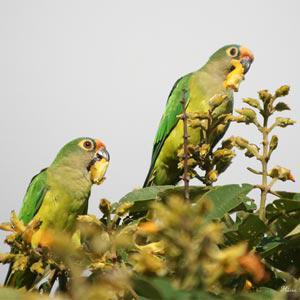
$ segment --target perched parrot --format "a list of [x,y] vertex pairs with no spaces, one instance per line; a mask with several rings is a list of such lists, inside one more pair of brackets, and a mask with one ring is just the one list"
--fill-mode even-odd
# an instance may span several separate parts
[[[178,79],[174,85],[169,95],[164,113],[162,117],[155,137],[150,168],[149,172],[144,183],[144,187],[154,185],[172,185],[178,183],[183,172],[177,168],[179,160],[177,154],[183,143],[183,127],[182,120],[178,119],[178,115],[182,114],[182,105],[181,101],[184,93],[186,94],[186,112],[208,112],[209,108],[209,101],[215,94],[223,94],[227,95],[226,101],[220,105],[221,113],[230,113],[233,109],[233,91],[237,91],[240,83],[249,69],[254,58],[253,54],[245,47],[238,45],[228,45],[223,47],[214,53],[203,67]],[[189,144],[199,145],[201,142],[201,132],[200,128],[188,128]],[[215,144],[222,138],[227,128],[220,135],[216,136]],[[237,73],[241,70],[241,75]]]
[[[41,224],[37,231],[33,234],[31,243],[33,247],[37,247],[43,239],[43,235],[47,232],[67,232],[72,234],[75,229],[75,222],[78,215],[87,214],[88,205],[88,201],[93,183],[99,184],[103,180],[109,161],[109,154],[101,140],[83,137],[85,138],[78,138],[68,143],[60,150],[52,164],[47,168],[42,171],[32,179],[25,195],[19,217],[26,225],[33,220],[40,220]],[[5,281],[5,285],[12,286],[16,288],[30,288],[37,276],[29,270],[13,272],[10,268]]]

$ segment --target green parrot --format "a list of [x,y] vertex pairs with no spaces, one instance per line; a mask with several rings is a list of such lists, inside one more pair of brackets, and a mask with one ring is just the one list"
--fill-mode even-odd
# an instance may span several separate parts
[[[245,47],[239,45],[231,44],[223,47],[214,53],[203,67],[196,71],[188,74],[177,80],[172,89],[168,98],[165,111],[162,117],[155,137],[150,168],[148,174],[144,183],[144,187],[154,185],[173,185],[178,183],[183,172],[177,168],[179,160],[177,154],[183,143],[183,127],[182,120],[178,119],[178,115],[182,114],[182,105],[181,101],[184,93],[186,93],[186,112],[208,112],[209,108],[209,101],[215,94],[223,94],[227,95],[226,100],[220,105],[220,113],[230,113],[233,109],[233,91],[237,91],[239,86],[240,81],[244,79],[244,76],[249,69],[254,58],[253,54]],[[201,144],[201,130],[198,128],[193,129],[189,127],[188,131],[189,139],[189,143],[196,145]],[[216,136],[215,144],[222,138],[227,128],[220,135]]]
[[[85,138],[78,138],[66,144],[59,152],[50,166],[42,171],[32,179],[25,195],[19,217],[26,225],[33,221],[41,221],[41,225],[33,235],[31,241],[33,248],[43,244],[43,239],[48,233],[63,232],[67,232],[71,234],[75,231],[76,216],[87,213],[88,205],[88,201],[93,183],[100,184],[103,180],[109,161],[109,154],[101,140],[83,137]],[[5,281],[5,285],[20,288],[24,287],[29,290],[37,276],[29,270],[13,272],[11,267]]]

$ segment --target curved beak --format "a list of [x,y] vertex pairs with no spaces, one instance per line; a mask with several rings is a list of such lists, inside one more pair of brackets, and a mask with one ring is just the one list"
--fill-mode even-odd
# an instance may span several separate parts
[[108,151],[106,149],[105,145],[101,140],[97,139],[95,139],[96,145],[96,149],[97,151],[96,156],[99,156],[97,157],[101,159],[103,158],[107,161],[111,160],[110,159],[110,156]]
[[106,160],[108,162],[110,161],[110,157],[109,153],[105,147],[101,148],[96,154],[96,155],[99,159],[103,159],[102,158]]
[[247,48],[243,46],[241,47],[240,48],[240,62],[242,65],[244,69],[244,74],[246,74],[249,70],[252,63],[254,59],[254,56],[251,51]]

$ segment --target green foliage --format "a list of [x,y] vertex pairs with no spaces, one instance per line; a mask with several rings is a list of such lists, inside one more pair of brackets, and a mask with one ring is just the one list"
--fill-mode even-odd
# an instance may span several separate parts
[[[186,121],[192,127],[201,127],[205,137],[202,144],[195,146],[187,144],[178,154],[182,159],[178,167],[185,170],[185,180],[196,176],[205,186],[153,186],[132,191],[114,204],[103,198],[99,204],[99,216],[85,215],[78,217],[76,231],[72,236],[62,233],[46,232],[37,248],[32,246],[32,236],[39,230],[40,222],[32,222],[25,226],[13,212],[10,222],[1,224],[0,229],[10,232],[5,241],[14,250],[10,253],[0,254],[0,262],[10,264],[13,272],[19,272],[27,276],[29,270],[37,276],[30,293],[9,288],[0,288],[0,299],[49,299],[48,295],[51,291],[56,299],[72,300],[81,299],[128,300],[132,299],[149,300],[207,300],[300,299],[300,193],[273,190],[276,181],[295,180],[290,170],[280,166],[268,167],[273,152],[278,150],[279,136],[270,134],[275,127],[286,127],[295,123],[291,119],[279,117],[269,126],[267,121],[276,113],[290,109],[283,101],[276,103],[277,99],[289,94],[289,86],[282,86],[273,94],[265,90],[259,91],[259,99],[245,98],[243,102],[250,106],[237,110],[238,116],[218,114],[218,108],[227,98],[221,94],[211,98],[209,113],[189,115]],[[234,147],[244,151],[247,158],[256,159],[262,167],[258,170],[249,167],[249,171],[261,178],[260,184],[249,184],[211,185],[218,180],[219,174],[226,171],[235,155]],[[262,145],[256,145],[241,137],[231,137],[221,141],[220,146],[213,145],[213,137],[233,121],[255,126],[262,137]],[[250,199],[249,194],[255,189],[259,189],[261,194],[259,199]],[[200,167],[202,177],[191,169],[196,166]],[[270,193],[273,201],[266,205]],[[260,208],[256,208],[256,200],[260,200]]]

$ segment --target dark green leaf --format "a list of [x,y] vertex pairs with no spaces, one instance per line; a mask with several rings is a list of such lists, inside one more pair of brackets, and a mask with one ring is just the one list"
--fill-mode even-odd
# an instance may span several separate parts
[[119,202],[114,205],[114,208],[118,207],[121,204],[125,202],[132,202],[135,204],[130,208],[129,212],[145,211],[147,210],[149,205],[153,200],[157,199],[158,194],[163,191],[174,188],[175,187],[171,185],[167,185],[165,186],[154,186],[138,189],[131,192],[125,195]]
[[256,245],[259,241],[259,237],[261,237],[268,229],[268,228],[264,223],[264,222],[260,220],[258,216],[253,214],[249,214],[242,222],[241,224],[233,226],[233,228],[224,233],[225,237],[231,242],[229,243],[235,243],[243,241],[247,241],[249,246],[252,247]]
[[300,277],[300,234],[289,236],[280,242],[273,250],[267,257],[265,256],[266,261],[274,267],[278,269],[283,271],[288,272],[297,278]]
[[235,300],[264,300],[268,299],[270,300],[274,299],[279,300],[284,300],[285,298],[284,294],[276,291],[270,288],[263,287],[258,289],[254,292],[243,293],[231,296],[227,296],[226,299]]
[[[170,197],[174,195],[179,195],[184,196],[184,187],[177,187],[170,185],[165,186],[153,186],[140,189],[131,192],[124,196],[118,203],[114,204],[114,209],[118,207],[121,204],[125,202],[132,202],[135,204],[128,210],[132,213],[141,212],[147,210],[151,202],[155,200],[162,200],[164,201]],[[211,190],[211,187],[190,186],[189,191],[190,189],[190,200],[194,201],[210,190]]]
[[[197,201],[200,198],[205,194],[211,190],[215,189],[214,187],[200,186],[191,186],[190,185],[189,190],[190,201],[193,202]],[[173,196],[179,196],[184,197],[184,187],[180,186],[181,187],[176,187],[172,189],[170,189],[163,191],[158,194],[158,199],[159,197],[162,201],[166,201],[169,198]]]
[[247,196],[245,202],[242,203],[232,210],[231,209],[230,213],[242,211],[247,212],[254,212],[257,208],[257,204],[256,206],[255,200],[248,197]]
[[275,110],[278,111],[290,110],[289,106],[285,103],[283,102],[278,102],[275,107]]
[[244,184],[240,185],[236,184],[227,185],[221,186],[216,187],[202,196],[201,200],[206,200],[210,201],[213,205],[212,209],[206,216],[208,220],[216,219],[220,219],[226,214],[238,207],[242,203],[243,203],[249,200],[246,196],[253,188],[253,186],[249,184]]
[[273,232],[280,236],[284,236],[293,230],[296,226],[300,224],[300,201],[298,200],[279,199],[274,201],[266,207],[266,216],[268,220],[271,227],[272,232]]
[[296,200],[300,201],[300,193],[287,192],[283,191],[277,191],[276,194],[281,198],[292,200]]
[[186,291],[178,290],[173,287],[168,279],[164,278],[140,278],[135,278],[134,282],[135,290],[139,296],[140,299],[149,300],[204,300],[202,299],[209,300],[215,300],[222,299],[222,297],[217,296],[208,292],[199,290],[190,291]]

